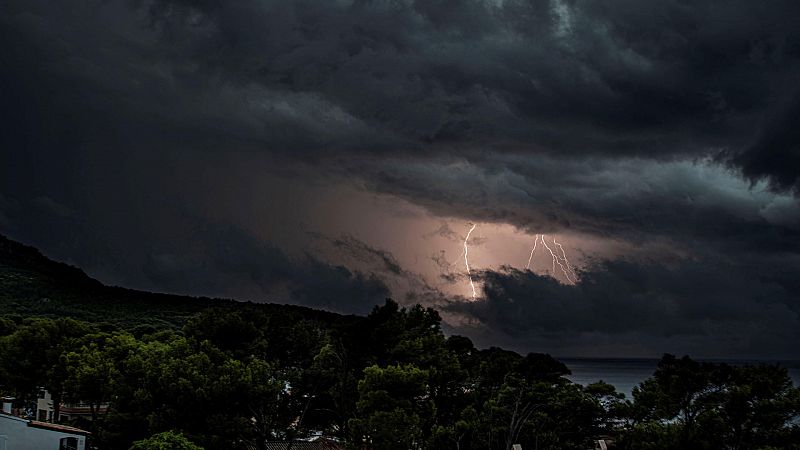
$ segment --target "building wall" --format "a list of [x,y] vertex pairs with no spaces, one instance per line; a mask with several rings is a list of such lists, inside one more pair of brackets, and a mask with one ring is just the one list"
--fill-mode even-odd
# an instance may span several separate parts
[[53,414],[54,410],[52,398],[48,390],[41,389],[38,396],[37,403],[36,420],[40,421],[44,421],[51,422],[53,418]]
[[[28,420],[6,415],[0,415],[0,450],[59,450],[60,441],[62,438],[73,437],[78,438],[78,450],[85,450],[86,438],[85,436],[66,433],[53,430],[42,429],[28,426]],[[5,449],[3,449],[2,444],[5,439]]]

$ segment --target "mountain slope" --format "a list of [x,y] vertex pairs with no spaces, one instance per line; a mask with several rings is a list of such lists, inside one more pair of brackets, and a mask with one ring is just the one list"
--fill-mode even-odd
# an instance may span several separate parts
[[[48,259],[35,248],[16,242],[0,234],[0,313],[10,314],[69,317],[94,322],[105,322],[125,327],[144,325],[172,328],[179,327],[192,315],[208,307],[238,308],[250,304],[231,300],[153,293],[103,285],[78,268]],[[251,305],[255,307],[330,323],[347,318],[352,320],[354,316],[346,316],[294,305],[261,304]]]

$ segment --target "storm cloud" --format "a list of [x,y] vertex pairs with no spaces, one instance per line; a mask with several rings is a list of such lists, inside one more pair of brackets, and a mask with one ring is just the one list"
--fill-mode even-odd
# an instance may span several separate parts
[[[522,349],[575,354],[680,351],[701,355],[800,356],[794,347],[800,301],[800,90],[800,4],[793,1],[710,1],[428,0],[246,1],[174,0],[58,2],[9,0],[0,5],[0,231],[83,268],[105,282],[143,289],[305,304],[340,311],[364,312],[388,295],[439,307],[454,327],[489,344],[501,342]],[[450,220],[510,226],[526,234],[553,233],[602,243],[615,251],[586,254],[580,281],[574,286],[511,268],[479,268],[483,297],[471,303],[430,281],[438,277],[448,286],[464,281],[464,274],[453,270],[455,257],[430,247],[437,238],[458,248],[465,237]],[[405,249],[418,246],[444,271],[432,278]],[[380,213],[401,223],[441,224],[417,233],[381,224]],[[363,231],[331,231],[334,224],[363,221]]]
[[793,357],[800,327],[800,306],[796,302],[797,282],[780,279],[789,273],[770,273],[755,262],[734,265],[715,261],[695,261],[674,266],[652,262],[645,264],[617,260],[605,262],[581,273],[581,281],[574,286],[561,284],[552,278],[513,269],[483,272],[485,300],[474,302],[452,302],[445,310],[462,314],[471,319],[460,325],[461,331],[470,331],[477,324],[495,340],[507,342],[526,342],[542,348],[556,346],[582,356],[597,355],[597,346],[627,343],[629,355],[646,356],[665,352],[672,348],[709,357],[720,357],[732,354],[756,358],[773,357],[780,358]]

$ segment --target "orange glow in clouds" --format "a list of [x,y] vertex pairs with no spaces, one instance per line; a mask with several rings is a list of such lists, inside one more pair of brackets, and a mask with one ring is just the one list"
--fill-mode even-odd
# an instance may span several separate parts
[[[551,263],[552,267],[549,276],[556,278],[555,266],[558,265],[567,282],[573,285],[577,283],[578,277],[573,267],[567,258],[566,253],[561,243],[557,242],[554,235],[552,241],[556,251],[553,251],[546,241],[546,235],[542,234],[537,234],[534,240],[534,244],[529,256],[525,269],[529,271],[538,242],[541,241],[542,245],[546,248],[551,256]],[[477,293],[474,282],[471,275],[471,270],[468,257],[469,251],[469,242],[470,236],[478,224],[472,224],[464,240],[463,246],[464,248],[463,254],[466,271],[472,293],[473,300],[477,299]]]

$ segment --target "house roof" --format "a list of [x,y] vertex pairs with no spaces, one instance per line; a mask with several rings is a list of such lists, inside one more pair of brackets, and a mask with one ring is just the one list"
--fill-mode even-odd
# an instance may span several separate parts
[[0,417],[15,420],[22,422],[26,422],[27,426],[37,428],[54,431],[71,434],[75,434],[87,436],[92,434],[88,431],[65,425],[55,424],[30,420],[12,415],[4,412],[0,412]]
[[[266,442],[266,450],[340,450],[345,448],[342,445],[334,441],[321,439],[313,442],[302,441],[286,442]],[[292,447],[288,447],[290,443]]]
[[27,426],[31,427],[44,429],[66,433],[73,434],[78,434],[87,436],[91,434],[90,432],[77,428],[69,426],[44,422],[34,421],[29,421]]
[[5,413],[7,412],[0,411],[0,417],[18,421],[27,422],[27,419],[21,418],[11,414]]

